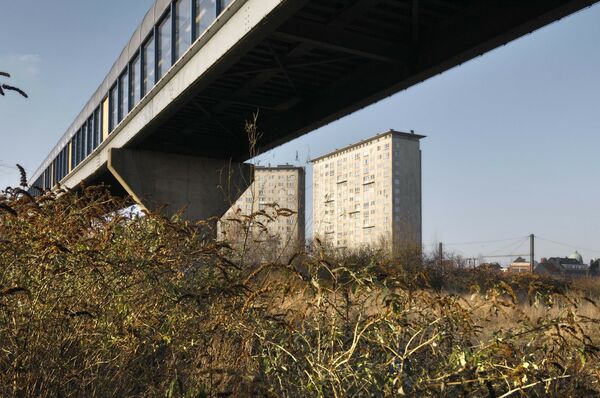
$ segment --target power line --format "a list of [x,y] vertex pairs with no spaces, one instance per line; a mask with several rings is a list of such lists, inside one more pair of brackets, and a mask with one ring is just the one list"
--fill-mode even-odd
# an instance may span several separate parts
[[512,258],[524,256],[529,256],[529,254],[520,254],[516,253],[518,254],[511,254],[491,255],[480,255],[475,258]]
[[0,167],[11,169],[16,169],[14,170],[19,169],[15,166],[11,166],[6,164],[0,163]]
[[[482,241],[460,242],[456,243],[449,243],[443,242],[445,247],[446,246],[455,246],[472,245],[479,244],[492,243],[505,242],[510,241],[514,243],[514,241],[528,238],[525,236],[519,236],[521,237],[516,237],[505,239],[492,240]],[[436,243],[430,243],[425,245],[426,246],[435,246],[438,244]]]
[[519,240],[515,242],[514,241],[511,243],[496,250],[489,253],[489,256],[506,250],[510,248],[509,252],[511,252],[520,248],[525,241],[529,238],[526,237],[524,238],[519,238]]
[[536,235],[536,238],[549,242],[567,247],[568,247],[584,251],[589,251],[597,253],[600,253],[600,250],[587,248],[582,247],[578,247],[578,246],[566,243],[553,240]]

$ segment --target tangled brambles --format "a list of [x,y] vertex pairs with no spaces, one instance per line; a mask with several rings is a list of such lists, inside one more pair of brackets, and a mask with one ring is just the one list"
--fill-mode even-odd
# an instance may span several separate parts
[[600,394],[597,337],[600,330],[595,302],[568,291],[568,285],[530,276],[509,277],[485,271],[430,268],[412,253],[395,260],[370,251],[342,256],[328,251],[317,243],[306,253],[299,253],[284,263],[266,263],[242,266],[235,260],[240,257],[229,244],[206,239],[205,226],[155,214],[136,215],[124,212],[125,202],[112,196],[103,187],[91,187],[78,192],[46,192],[35,198],[20,189],[9,189],[0,196],[0,388],[1,396],[174,397],[245,396],[302,397],[441,396],[505,397],[512,396],[594,396]]

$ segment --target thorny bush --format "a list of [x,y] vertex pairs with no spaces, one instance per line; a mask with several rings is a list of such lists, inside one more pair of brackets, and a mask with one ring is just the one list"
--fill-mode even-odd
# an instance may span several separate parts
[[113,197],[104,187],[89,187],[73,192],[62,189],[33,197],[21,189],[8,189],[0,195],[0,396],[116,397],[155,396],[180,397],[238,396],[298,397],[445,396],[500,397],[517,396],[599,396],[598,327],[596,304],[536,277],[509,277],[497,275],[483,283],[464,277],[464,271],[445,269],[444,280],[457,275],[470,284],[457,294],[430,285],[437,271],[422,264],[414,253],[392,259],[380,253],[365,251],[344,256],[325,249],[319,242],[285,262],[241,265],[234,260],[241,257],[226,243],[207,238],[206,225],[148,213],[142,216],[121,211],[128,203]]

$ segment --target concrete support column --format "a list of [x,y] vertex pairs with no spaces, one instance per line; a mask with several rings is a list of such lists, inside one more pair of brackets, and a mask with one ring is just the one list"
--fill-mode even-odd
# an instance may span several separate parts
[[253,174],[252,165],[233,162],[227,160],[206,158],[140,150],[112,148],[108,155],[108,168],[120,183],[138,204],[149,210],[160,210],[169,216],[184,208],[183,216],[190,221],[206,220],[213,217],[221,217],[248,187],[252,183]]

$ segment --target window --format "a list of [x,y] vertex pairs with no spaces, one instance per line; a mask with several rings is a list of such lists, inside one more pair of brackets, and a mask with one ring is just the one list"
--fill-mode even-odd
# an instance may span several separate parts
[[87,124],[86,126],[85,122],[80,131],[81,131],[81,135],[80,139],[81,143],[80,148],[80,161],[82,161],[87,155],[86,151],[87,145]]
[[119,80],[119,104],[118,121],[121,122],[125,118],[129,111],[129,82],[127,69],[121,76]]
[[191,0],[178,0],[175,5],[175,15],[176,19],[175,30],[175,52],[176,60],[180,58],[186,50],[190,47],[192,39],[192,9]]
[[154,37],[152,34],[149,39],[144,43],[142,51],[143,64],[142,68],[143,68],[142,72],[143,76],[142,97],[146,95],[154,85],[156,81],[155,78],[155,42]]
[[217,7],[216,0],[195,0],[195,35],[194,40],[198,38],[209,26],[213,22],[216,17]]
[[53,181],[56,182],[57,180],[57,159],[55,158],[52,162],[53,177]]
[[141,58],[139,54],[137,54],[132,61],[130,67],[130,108],[135,107],[140,100],[141,96]]
[[117,124],[118,116],[118,91],[116,86],[110,90],[109,101],[110,114],[109,121],[109,132],[112,132],[115,128]]
[[73,142],[74,148],[73,146],[74,156],[74,166],[77,166],[79,163],[79,156],[80,136],[80,131],[78,131],[75,133],[74,140],[74,144]]
[[72,137],[71,142],[71,148],[70,146],[71,152],[71,165],[70,163],[71,170],[75,168],[76,164],[76,144],[77,134],[76,134]]
[[95,114],[94,119],[95,120],[94,127],[94,148],[98,147],[102,141],[102,119],[103,121],[102,111],[100,107],[99,107],[95,110]]
[[227,6],[233,2],[233,0],[219,0],[220,4],[219,5],[219,12],[223,11]]
[[64,176],[64,152],[62,149],[58,156],[59,160],[59,172],[58,181],[62,180],[62,179]]
[[60,151],[59,153],[54,162],[55,162],[55,179],[58,183],[60,181],[61,177],[62,170],[61,169],[61,163],[62,157]]
[[88,119],[87,124],[87,149],[86,153],[89,155],[95,149],[94,142],[94,128],[93,113],[92,116]]
[[81,162],[82,158],[82,130],[80,129],[77,133],[77,164],[79,164]]
[[64,148],[63,149],[63,177],[64,177],[69,173],[68,156],[68,146]]
[[157,76],[159,80],[167,71],[171,67],[172,61],[171,42],[172,30],[171,15],[169,11],[158,27],[157,45],[158,53]]

